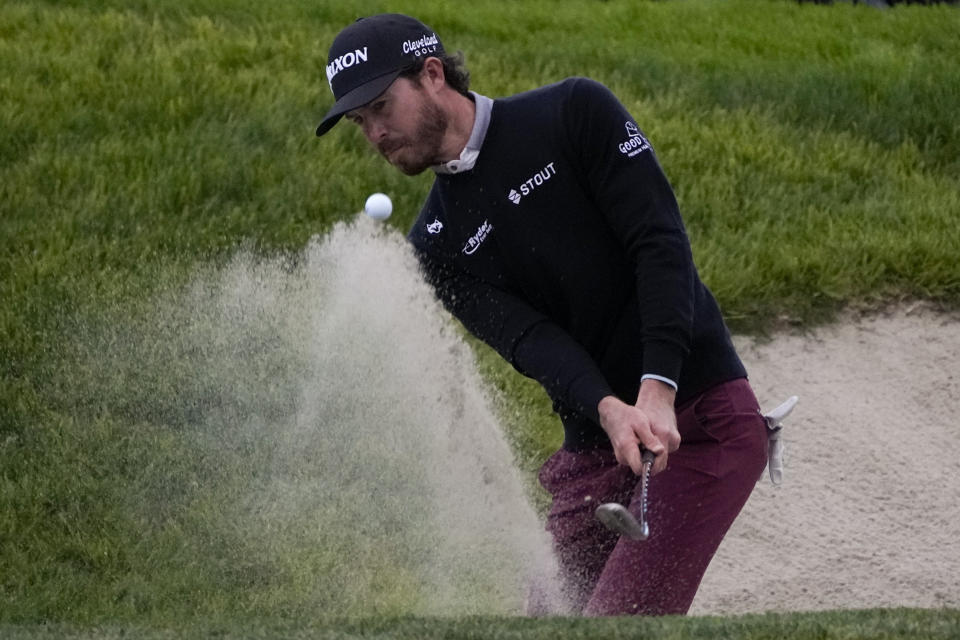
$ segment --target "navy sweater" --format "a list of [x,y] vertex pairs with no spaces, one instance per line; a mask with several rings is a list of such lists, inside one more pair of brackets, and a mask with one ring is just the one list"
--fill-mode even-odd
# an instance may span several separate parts
[[489,126],[474,168],[459,174],[439,174],[409,235],[427,278],[448,310],[522,373],[539,381],[547,391],[565,428],[564,448],[575,450],[611,446],[599,425],[597,403],[610,393],[634,404],[642,375],[652,373],[678,382],[677,405],[716,384],[746,375],[715,301],[697,275],[675,198],[651,147],[626,109],[605,86],[587,79],[575,78],[494,102]]

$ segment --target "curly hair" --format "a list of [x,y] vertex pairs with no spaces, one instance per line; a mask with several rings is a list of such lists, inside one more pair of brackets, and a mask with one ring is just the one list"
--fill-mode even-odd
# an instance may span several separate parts
[[[470,74],[465,65],[464,53],[459,51],[454,54],[445,53],[436,57],[442,61],[446,84],[462,95],[467,96],[469,90]],[[411,79],[418,75],[423,68],[426,57],[419,59],[413,66],[403,71],[399,76]]]

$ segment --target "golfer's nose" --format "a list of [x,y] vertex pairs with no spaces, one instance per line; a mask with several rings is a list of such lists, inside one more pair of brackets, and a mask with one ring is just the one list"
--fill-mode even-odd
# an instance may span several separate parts
[[366,137],[371,144],[376,145],[386,137],[387,129],[382,121],[378,119],[369,119],[365,121],[364,133]]

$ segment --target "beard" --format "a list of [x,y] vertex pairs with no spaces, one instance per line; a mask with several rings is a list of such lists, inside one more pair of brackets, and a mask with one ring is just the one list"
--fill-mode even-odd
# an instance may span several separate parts
[[420,174],[426,169],[444,161],[440,156],[440,149],[449,125],[449,118],[435,103],[424,100],[417,109],[414,132],[411,136],[382,142],[377,147],[379,152],[405,175],[411,176]]

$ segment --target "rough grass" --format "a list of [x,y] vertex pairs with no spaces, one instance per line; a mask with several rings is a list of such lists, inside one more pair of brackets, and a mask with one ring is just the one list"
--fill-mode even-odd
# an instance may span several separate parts
[[[191,445],[190,410],[132,418],[116,397],[107,403],[58,393],[88,373],[68,357],[79,318],[117,316],[131,321],[158,296],[178,289],[200,265],[219,264],[241,245],[266,255],[295,250],[360,209],[368,192],[387,191],[396,205],[391,223],[402,230],[413,220],[430,178],[404,179],[367,151],[356,131],[342,126],[319,142],[311,131],[330,101],[322,73],[327,44],[339,28],[360,14],[398,8],[386,2],[204,0],[140,2],[74,0],[66,2],[5,2],[0,12],[0,622],[105,625],[102,629],[32,626],[0,628],[6,637],[115,637],[136,623],[145,638],[184,619],[293,618],[308,626],[301,628],[202,627],[189,633],[249,637],[305,634],[330,612],[313,610],[293,558],[252,558],[220,512],[224,495],[204,488],[242,475],[242,457],[211,462]],[[736,330],[764,331],[784,322],[803,325],[829,318],[840,306],[922,297],[955,308],[960,300],[960,127],[954,113],[960,90],[960,14],[952,7],[900,7],[886,12],[853,5],[816,6],[783,2],[494,2],[450,3],[418,2],[419,15],[440,32],[449,47],[466,51],[476,90],[495,97],[574,75],[590,75],[612,86],[646,130],[679,196],[701,271]],[[371,634],[378,624],[397,637],[582,637],[630,635],[737,637],[949,637],[957,632],[956,612],[904,612],[617,622],[495,620],[374,622],[342,633]],[[532,470],[557,443],[558,429],[542,393],[480,348],[480,366],[504,398],[504,414],[524,470]],[[158,492],[175,498],[170,528],[145,519],[141,498]],[[402,611],[403,577],[385,598]],[[163,358],[145,355],[144,364],[162,372]],[[316,633],[338,638],[339,627],[317,627]],[[150,392],[176,394],[159,384]]]
[[542,619],[473,617],[467,618],[387,618],[333,621],[319,624],[264,620],[211,622],[193,620],[162,630],[133,626],[106,625],[94,628],[81,628],[64,625],[0,627],[0,633],[11,640],[44,640],[58,638],[81,640],[110,640],[133,637],[148,640],[171,638],[196,638],[219,637],[249,640],[265,638],[295,640],[305,638],[329,640],[349,640],[365,638],[391,638],[399,640],[425,640],[454,638],[468,640],[552,640],[559,637],[568,640],[613,640],[639,638],[666,640],[705,638],[721,640],[849,640],[887,640],[901,638],[916,640],[950,640],[960,632],[960,614],[955,611],[936,612],[905,609],[813,613],[792,613],[721,617],[612,618],[602,619],[572,618],[546,618]]

